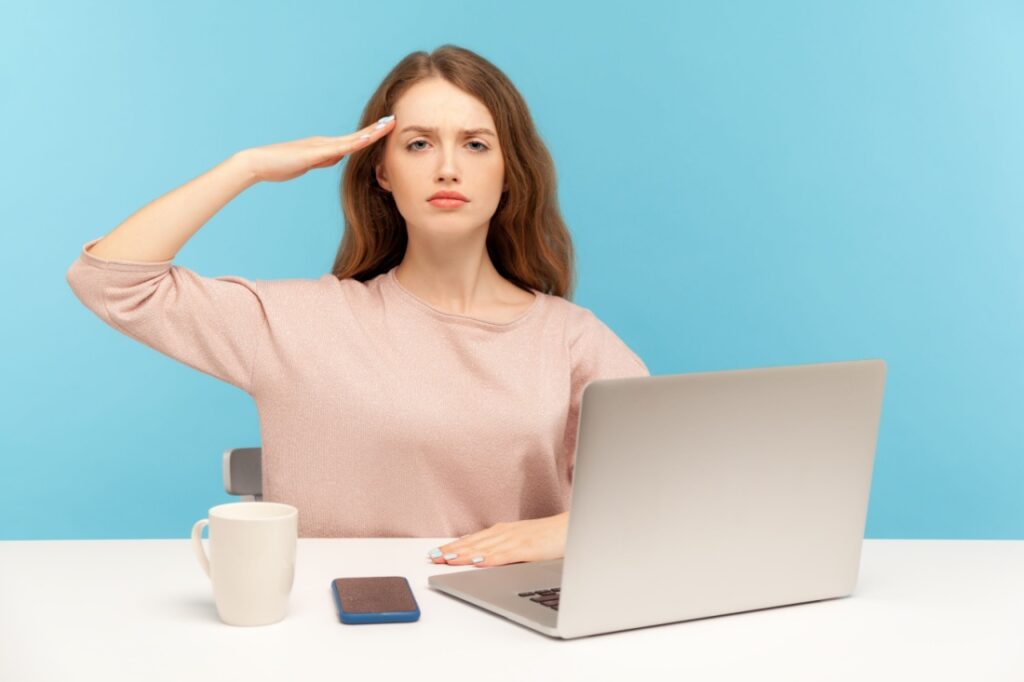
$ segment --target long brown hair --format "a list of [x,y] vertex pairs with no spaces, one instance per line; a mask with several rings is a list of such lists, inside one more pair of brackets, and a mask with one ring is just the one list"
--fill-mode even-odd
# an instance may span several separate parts
[[[524,99],[504,73],[486,59],[467,49],[446,43],[432,52],[416,51],[406,56],[389,73],[367,103],[357,128],[362,128],[393,112],[399,97],[416,82],[438,76],[482,101],[493,116],[504,160],[507,190],[503,192],[486,236],[486,249],[498,273],[514,284],[571,300],[575,284],[574,251],[571,237],[558,209],[554,163],[535,126]],[[354,278],[364,282],[401,263],[408,241],[405,223],[391,194],[377,184],[375,169],[385,151],[381,140],[348,156],[341,182],[341,201],[346,227],[331,273],[339,279]]]

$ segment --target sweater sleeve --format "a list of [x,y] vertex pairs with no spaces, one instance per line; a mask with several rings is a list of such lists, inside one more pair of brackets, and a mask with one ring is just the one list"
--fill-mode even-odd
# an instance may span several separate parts
[[582,394],[587,384],[594,380],[641,376],[650,376],[647,366],[614,332],[590,311],[585,311],[583,329],[574,340],[570,340],[569,352],[572,364],[571,397],[564,441],[564,449],[569,482],[572,482]]
[[86,243],[77,259],[71,264],[66,276],[71,289],[83,304],[114,329],[184,364],[252,393],[255,357],[259,342],[267,331],[267,321],[260,293],[254,282],[236,276],[204,277],[184,267],[172,265],[171,261],[147,262],[103,259],[87,251],[100,237]]

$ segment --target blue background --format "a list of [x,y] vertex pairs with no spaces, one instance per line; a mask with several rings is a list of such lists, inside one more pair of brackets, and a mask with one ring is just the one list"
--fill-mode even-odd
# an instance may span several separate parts
[[[171,360],[107,327],[73,296],[64,275],[86,241],[106,234],[143,205],[207,170],[240,149],[309,136],[347,134],[377,83],[406,53],[450,42],[477,51],[507,73],[524,95],[558,167],[560,201],[578,250],[578,304],[593,309],[658,375],[882,357],[889,367],[866,532],[872,538],[1024,538],[1022,373],[1024,268],[1024,4],[1007,2],[717,3],[566,4],[493,2],[187,3],[5,3],[0,11],[3,261],[4,304],[0,539],[183,538],[210,506],[235,499],[222,490],[221,454],[225,448],[259,444],[256,406],[243,391]],[[180,252],[175,262],[209,276],[235,274],[253,278],[318,277],[329,270],[343,230],[338,195],[340,164],[288,182],[255,185],[217,214]]]

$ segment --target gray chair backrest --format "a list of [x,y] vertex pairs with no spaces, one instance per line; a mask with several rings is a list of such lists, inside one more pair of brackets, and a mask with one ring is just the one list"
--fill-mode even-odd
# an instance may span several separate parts
[[262,447],[230,448],[223,453],[223,477],[225,489],[228,494],[241,496],[241,501],[262,501]]

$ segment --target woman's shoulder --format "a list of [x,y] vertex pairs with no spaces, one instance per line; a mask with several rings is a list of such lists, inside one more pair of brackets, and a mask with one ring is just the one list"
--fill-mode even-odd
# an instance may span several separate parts
[[578,355],[594,353],[617,356],[626,360],[625,364],[631,367],[632,359],[646,372],[646,367],[643,362],[610,325],[603,320],[591,309],[573,302],[557,297],[560,302],[556,304],[562,311],[566,319],[566,337],[571,353]]
[[577,333],[581,333],[590,327],[603,324],[591,309],[559,296],[544,294],[546,298],[547,308],[564,321],[566,328]]
[[379,276],[363,282],[353,278],[340,279],[333,274],[327,273],[317,278],[290,278],[254,280],[261,290],[269,294],[284,298],[303,297],[319,294],[336,297],[339,292],[347,296],[363,297],[375,294],[379,289],[381,281]]

